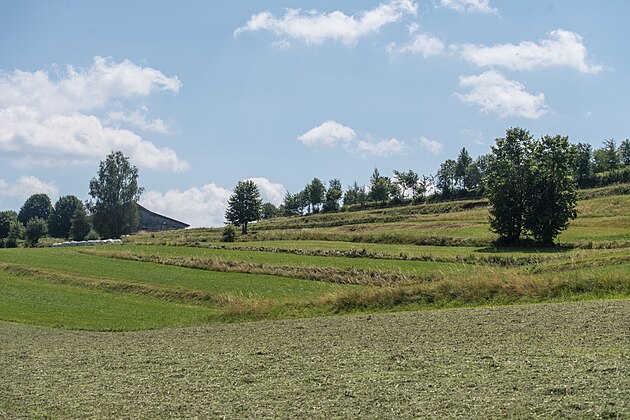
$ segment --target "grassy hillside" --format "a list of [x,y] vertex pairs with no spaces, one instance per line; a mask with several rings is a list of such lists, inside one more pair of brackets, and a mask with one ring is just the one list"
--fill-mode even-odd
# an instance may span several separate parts
[[562,247],[494,247],[484,201],[460,201],[271,220],[252,225],[252,234],[233,243],[220,243],[221,229],[200,229],[135,235],[124,239],[124,245],[64,248],[0,249],[0,418],[133,417],[479,417],[592,417],[627,418],[630,414],[627,399],[629,359],[630,268],[630,187],[619,186],[581,192],[580,216],[561,237]]
[[543,248],[498,248],[492,245],[493,235],[488,229],[486,203],[480,200],[447,202],[269,220],[252,225],[252,234],[233,243],[219,243],[220,229],[199,229],[146,234],[125,238],[125,245],[71,248],[0,249],[0,319],[33,324],[92,330],[128,330],[205,324],[211,322],[304,317],[356,312],[413,310],[442,307],[520,303],[630,296],[630,213],[630,198],[620,186],[585,191],[578,207],[580,216],[561,237],[563,247]]

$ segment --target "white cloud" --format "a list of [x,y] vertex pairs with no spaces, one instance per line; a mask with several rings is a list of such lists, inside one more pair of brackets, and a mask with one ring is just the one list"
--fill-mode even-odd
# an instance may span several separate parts
[[27,156],[33,165],[38,165],[43,158],[51,165],[63,166],[69,164],[87,164],[103,158],[112,150],[123,150],[136,165],[151,169],[168,169],[179,172],[189,169],[188,163],[178,158],[174,150],[167,148],[160,148],[130,130],[114,128],[103,126],[101,120],[95,116],[77,113],[69,115],[53,115],[47,116],[26,107],[12,107],[0,110],[0,125],[5,127],[0,133],[0,149]]
[[485,144],[484,140],[483,139],[483,134],[481,131],[466,128],[462,130],[462,134],[467,137],[475,144],[480,146],[484,146]]
[[225,212],[227,208],[227,202],[230,195],[231,191],[211,183],[198,187],[193,187],[183,191],[177,190],[170,190],[165,193],[154,191],[149,191],[144,193],[142,198],[139,203],[151,210],[191,225],[191,227],[212,227],[223,226]]
[[273,41],[271,44],[272,47],[280,49],[287,49],[291,47],[291,43],[288,40],[284,39],[280,39],[282,40]]
[[378,140],[378,141],[370,139],[368,135],[358,138],[357,133],[351,128],[343,125],[333,120],[329,120],[303,134],[297,139],[308,146],[334,146],[339,145],[350,154],[358,155],[364,157],[370,155],[386,157],[400,154],[406,151],[409,147],[405,143],[396,139]]
[[[139,203],[151,210],[191,225],[191,227],[219,227],[224,225],[228,199],[233,194],[231,190],[210,183],[199,187],[193,187],[182,191],[178,189],[170,190],[164,193],[156,191],[145,192]],[[263,177],[254,177],[247,179],[254,182],[259,187],[263,200],[278,205],[282,202],[287,189],[281,184],[272,182]]]
[[439,154],[443,151],[444,147],[444,144],[438,141],[429,139],[423,136],[422,136],[418,142],[422,148],[423,148],[433,154]]
[[356,134],[354,130],[332,120],[329,120],[312,129],[297,138],[304,144],[312,146],[321,145],[329,146],[341,142],[350,142],[356,138]]
[[410,27],[410,33],[411,39],[405,44],[399,47],[395,43],[391,43],[387,48],[388,53],[392,54],[397,53],[409,53],[421,55],[426,58],[432,56],[442,55],[446,47],[440,39],[429,34],[418,32],[420,27],[416,24],[412,24]]
[[513,70],[535,70],[554,66],[571,68],[583,73],[597,74],[603,70],[602,65],[588,64],[588,51],[582,42],[582,38],[579,34],[561,29],[557,29],[548,33],[548,38],[541,40],[537,43],[529,41],[524,41],[517,44],[500,44],[493,46],[466,44],[454,47],[464,59],[480,67],[495,66],[501,66]]
[[118,122],[127,123],[140,129],[146,131],[155,132],[165,134],[169,134],[170,132],[168,124],[159,118],[151,120],[148,119],[149,109],[145,106],[143,106],[133,112],[121,111],[112,111],[107,114],[107,122]]
[[497,14],[498,10],[490,6],[490,0],[440,0],[440,5],[462,13],[470,13],[493,14]]
[[54,182],[45,182],[33,176],[21,176],[18,180],[12,183],[9,183],[2,179],[0,179],[0,197],[4,196],[23,200],[34,194],[41,193],[47,194],[53,201],[59,195],[59,189]]
[[262,177],[254,177],[252,178],[248,178],[247,180],[253,181],[258,187],[261,193],[262,198],[264,202],[269,202],[275,205],[279,205],[282,203],[287,190],[282,184],[272,182],[266,178]]
[[508,80],[501,74],[495,71],[488,71],[476,76],[460,76],[458,86],[471,89],[468,94],[456,94],[463,102],[480,106],[482,111],[487,113],[491,112],[496,113],[501,117],[515,116],[533,119],[537,119],[548,111],[543,93],[532,95],[526,91],[524,85],[516,81]]
[[140,67],[128,60],[116,64],[112,59],[96,56],[90,68],[77,71],[73,66],[67,66],[65,75],[58,80],[51,80],[47,71],[27,72],[16,70],[12,73],[0,76],[0,107],[25,106],[49,114],[55,113],[66,114],[81,111],[88,111],[104,107],[112,98],[128,98],[136,96],[145,97],[156,91],[170,91],[177,94],[183,83],[176,77],[167,77],[157,70],[149,67]]
[[109,58],[95,57],[91,67],[79,71],[68,65],[65,74],[53,80],[46,71],[25,72],[17,70],[8,74],[0,74],[0,150],[11,153],[13,162],[33,161],[34,166],[45,160],[49,165],[86,164],[96,162],[112,150],[121,150],[141,167],[179,171],[188,170],[188,163],[180,159],[174,150],[160,147],[130,130],[107,126],[108,121],[119,120],[159,131],[166,127],[162,120],[147,121],[148,110],[144,108],[131,114],[110,112],[109,118],[102,119],[95,113],[106,110],[115,98],[145,97],[156,91],[178,92],[181,86],[180,79],[167,77],[157,70],[147,67],[140,67],[127,60],[116,64]]
[[334,11],[329,13],[319,12],[315,10],[287,9],[284,16],[280,18],[275,17],[271,12],[267,11],[252,15],[245,25],[236,29],[233,34],[237,36],[245,32],[253,32],[263,30],[270,31],[280,37],[287,37],[299,39],[310,45],[318,45],[327,40],[339,41],[348,46],[354,46],[361,37],[377,32],[385,25],[400,21],[405,15],[417,13],[417,4],[410,0],[392,0],[387,3],[380,4],[373,9],[360,12],[359,17],[349,16],[340,11]]
[[354,147],[354,152],[364,156],[371,155],[384,157],[388,157],[394,155],[399,155],[405,152],[409,148],[406,144],[396,139],[388,139],[390,140],[372,141],[359,140]]

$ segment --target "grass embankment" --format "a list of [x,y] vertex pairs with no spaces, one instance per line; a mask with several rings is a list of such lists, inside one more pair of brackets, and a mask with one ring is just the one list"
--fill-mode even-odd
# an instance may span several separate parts
[[630,300],[619,300],[422,312],[232,324],[218,324],[192,329],[169,329],[128,333],[96,333],[56,330],[0,322],[0,417],[15,418],[208,418],[295,417],[354,418],[629,418],[630,412],[628,393],[630,386]]

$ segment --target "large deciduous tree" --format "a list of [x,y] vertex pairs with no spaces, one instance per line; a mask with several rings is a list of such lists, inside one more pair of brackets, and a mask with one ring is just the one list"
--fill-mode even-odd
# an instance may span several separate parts
[[228,207],[225,216],[226,220],[236,226],[240,226],[243,234],[247,234],[248,223],[259,220],[261,216],[262,201],[260,197],[260,193],[258,188],[254,182],[250,180],[239,181],[236,186],[233,193],[228,200]]
[[524,217],[526,230],[539,242],[546,244],[551,244],[556,236],[567,227],[569,220],[576,218],[577,193],[575,189],[574,171],[575,149],[570,146],[568,137],[557,136],[545,136],[531,144],[529,163],[528,185],[526,195],[526,204]]
[[71,221],[77,208],[83,208],[83,204],[75,195],[61,196],[56,203],[48,219],[48,231],[50,236],[60,238],[69,238],[70,236]]
[[488,160],[486,187],[485,193],[490,202],[490,221],[491,229],[500,235],[503,240],[509,243],[517,243],[522,235],[531,235],[536,241],[551,245],[556,236],[567,227],[569,220],[577,217],[575,208],[577,199],[575,179],[576,148],[570,146],[567,137],[557,136],[545,136],[535,142],[528,131],[518,128],[511,128],[506,133],[506,137],[497,139]]
[[24,225],[26,225],[30,219],[36,218],[40,218],[47,221],[53,209],[50,198],[47,194],[39,193],[30,196],[25,202],[21,208],[18,215],[18,220]]
[[97,177],[90,181],[90,190],[89,194],[92,198],[88,205],[93,217],[93,227],[103,238],[118,238],[123,235],[136,231],[139,221],[138,209],[136,203],[139,199],[143,189],[138,186],[138,169],[120,152],[120,151],[110,153],[100,164]]
[[505,138],[498,138],[488,159],[485,194],[490,202],[490,222],[491,230],[498,234],[506,241],[510,243],[518,242],[523,232],[526,201],[526,195],[528,176],[528,151],[533,138],[528,131],[521,128],[512,128],[507,130]]

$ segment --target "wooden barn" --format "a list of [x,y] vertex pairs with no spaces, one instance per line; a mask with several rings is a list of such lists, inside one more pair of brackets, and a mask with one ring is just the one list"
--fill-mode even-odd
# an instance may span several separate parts
[[152,232],[156,231],[180,229],[189,227],[189,225],[179,221],[159,214],[151,211],[137,203],[139,214],[139,218],[140,220],[138,228],[139,231],[148,231]]

